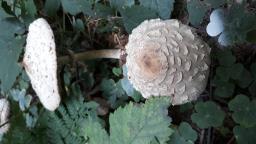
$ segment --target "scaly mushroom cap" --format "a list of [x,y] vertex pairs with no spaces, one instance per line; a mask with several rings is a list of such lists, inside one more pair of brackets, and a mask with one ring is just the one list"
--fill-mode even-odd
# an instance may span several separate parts
[[210,48],[206,43],[199,39],[197,35],[192,32],[192,28],[181,23],[177,20],[167,20],[153,19],[151,20],[146,20],[133,30],[131,35],[130,35],[128,44],[126,45],[127,59],[128,78],[136,89],[141,92],[144,98],[147,98],[151,96],[172,96],[172,105],[182,104],[197,99],[204,90],[206,86],[208,77],[210,61]]
[[57,63],[56,52],[55,47],[54,36],[49,24],[42,18],[40,18],[31,23],[29,27],[29,31],[26,42],[25,54],[24,55],[23,64],[32,84],[32,86],[44,107],[49,110],[54,111],[59,105],[60,101],[60,97],[58,89],[57,80]]
[[10,125],[8,121],[9,121],[9,115],[10,109],[10,105],[8,100],[4,98],[3,98],[1,99],[0,100],[0,126],[1,124],[0,131],[0,135],[1,135],[7,132],[9,128]]

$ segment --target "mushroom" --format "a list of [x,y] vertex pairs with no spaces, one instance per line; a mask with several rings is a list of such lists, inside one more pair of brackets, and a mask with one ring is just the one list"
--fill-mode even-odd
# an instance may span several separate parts
[[8,100],[4,98],[0,99],[0,135],[2,135],[7,132],[10,126],[9,121],[8,123],[9,119],[10,105]]
[[210,59],[209,55],[210,53],[210,49],[208,45],[200,39],[198,37],[189,26],[184,25],[177,20],[167,20],[154,19],[150,20],[146,20],[133,30],[132,33],[129,37],[129,41],[125,48],[128,55],[126,59],[127,62],[128,78],[135,88],[142,93],[143,97],[147,98],[151,96],[172,96],[172,105],[182,104],[196,99],[205,89],[209,72]]
[[[148,98],[152,96],[168,96],[172,97],[171,103],[174,105],[186,103],[197,99],[204,90],[206,86],[209,72],[210,58],[210,47],[198,37],[192,28],[183,24],[176,19],[168,20],[153,19],[142,22],[139,26],[134,29],[129,37],[129,41],[126,46],[128,78],[135,88],[136,89],[141,92],[144,98]],[[57,85],[57,78],[56,73],[57,67],[55,47],[54,39],[52,31],[50,27],[44,19],[40,18],[32,23],[29,27],[29,32],[27,40],[26,50],[23,62],[26,70],[31,80],[32,86],[36,92],[40,100],[47,109],[51,110],[55,110],[58,106],[60,102],[60,98]],[[72,58],[77,61],[99,58],[112,58],[119,59],[122,52],[118,49],[110,49],[106,50],[100,50],[90,51],[74,54],[71,56],[73,57],[65,56],[58,58],[58,62],[63,63],[69,62]]]
[[29,77],[31,81],[32,86],[44,107],[50,111],[54,111],[59,105],[60,101],[60,97],[58,89],[57,74],[57,62],[55,46],[54,37],[53,33],[49,24],[43,18],[39,18],[30,24],[26,42],[25,52],[23,60],[23,65],[25,68],[25,70]]

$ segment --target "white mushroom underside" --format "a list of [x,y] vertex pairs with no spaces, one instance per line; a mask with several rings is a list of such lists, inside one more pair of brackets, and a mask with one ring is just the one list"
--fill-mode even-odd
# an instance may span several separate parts
[[60,102],[60,98],[57,83],[57,64],[54,37],[53,33],[48,23],[43,18],[39,18],[29,25],[29,32],[27,38],[25,52],[23,62],[26,71],[31,81],[32,86],[44,107],[49,110],[53,111],[58,107]]
[[[173,105],[185,103],[196,99],[204,90],[206,86],[209,70],[210,59],[209,57],[210,49],[206,43],[201,40],[192,32],[191,28],[183,24],[176,20],[167,20],[163,21],[159,19],[155,19],[145,21],[132,31],[132,33],[129,38],[129,42],[126,46],[127,58],[128,77],[135,88],[142,93],[143,97],[147,98],[151,96],[171,96]],[[148,53],[153,50],[155,54],[150,54]]]
[[0,126],[1,124],[0,131],[0,135],[1,135],[7,132],[10,126],[9,122],[7,121],[9,121],[9,117],[10,105],[8,100],[4,98],[0,99]]

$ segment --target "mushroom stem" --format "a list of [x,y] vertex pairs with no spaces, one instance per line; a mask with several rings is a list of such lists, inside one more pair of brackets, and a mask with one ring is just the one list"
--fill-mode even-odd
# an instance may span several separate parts
[[73,60],[74,61],[81,61],[94,59],[101,58],[107,58],[120,59],[121,51],[120,49],[104,49],[102,50],[94,50],[78,53],[75,54],[71,56],[62,56],[58,58],[58,63],[64,64],[69,62]]

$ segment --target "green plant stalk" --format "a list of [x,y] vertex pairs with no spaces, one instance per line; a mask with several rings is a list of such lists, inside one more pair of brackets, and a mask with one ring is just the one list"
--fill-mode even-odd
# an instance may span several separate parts
[[59,64],[63,64],[68,63],[74,61],[83,61],[88,60],[101,58],[105,58],[120,59],[121,51],[120,49],[105,49],[101,50],[93,50],[79,53],[73,54],[70,55],[72,56],[62,56],[58,58],[58,62]]

